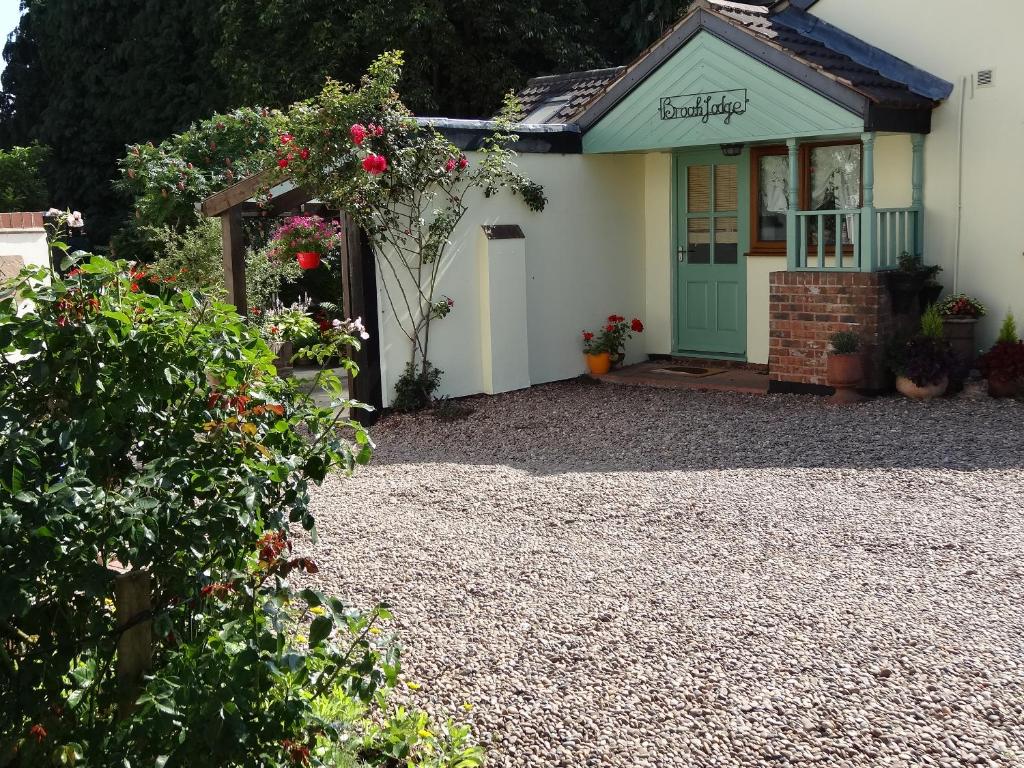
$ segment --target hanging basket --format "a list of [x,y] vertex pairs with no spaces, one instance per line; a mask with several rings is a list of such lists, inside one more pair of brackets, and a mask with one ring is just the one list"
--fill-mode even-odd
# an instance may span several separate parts
[[317,252],[298,252],[296,255],[297,261],[300,267],[304,270],[310,270],[319,267],[321,260],[320,254]]

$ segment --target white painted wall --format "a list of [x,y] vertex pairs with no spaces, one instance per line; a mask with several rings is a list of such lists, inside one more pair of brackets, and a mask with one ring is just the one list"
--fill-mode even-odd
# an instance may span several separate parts
[[18,257],[25,265],[44,266],[49,265],[49,253],[47,245],[46,232],[44,228],[30,228],[26,229],[0,229],[0,258],[6,262],[13,265],[13,257]]
[[[481,280],[478,251],[482,224],[519,224],[526,235],[526,307],[530,383],[535,384],[574,377],[585,372],[580,336],[584,329],[595,329],[612,313],[644,319],[645,184],[643,156],[522,155],[517,161],[521,172],[543,184],[549,201],[544,213],[532,213],[519,198],[505,191],[488,200],[479,196],[470,201],[470,211],[454,235],[438,284],[438,295],[449,295],[456,303],[451,315],[432,324],[429,357],[444,372],[440,394],[454,396],[484,392]],[[394,385],[409,359],[410,345],[391,315],[381,282],[394,287],[394,277],[382,273],[378,262],[382,381],[386,406],[390,403]],[[627,345],[627,363],[645,359],[645,340],[640,336]]]
[[[1018,317],[1024,317],[1024,218],[1021,214],[1021,181],[1024,177],[1024,98],[1024,47],[1020,43],[1020,31],[1024,26],[1024,3],[1019,0],[987,0],[967,5],[959,0],[821,0],[811,9],[815,15],[956,85],[951,98],[934,112],[931,135],[925,141],[925,256],[928,261],[942,265],[945,271],[940,278],[948,290],[957,289],[979,297],[991,310],[980,329],[983,344],[993,340],[1004,312],[1011,307]],[[962,208],[960,219],[959,266],[957,270],[958,155],[962,101],[963,105]],[[994,86],[974,88],[973,76],[978,70],[994,69]],[[899,162],[909,163],[909,158],[901,156]]]

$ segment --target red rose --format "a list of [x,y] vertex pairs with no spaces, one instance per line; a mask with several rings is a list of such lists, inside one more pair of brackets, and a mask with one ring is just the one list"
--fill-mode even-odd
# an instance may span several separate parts
[[290,143],[294,138],[292,134],[286,132],[280,136],[280,141],[282,145],[286,145]]
[[284,169],[288,167],[289,161],[288,157],[283,157],[278,160],[278,164],[279,168]]
[[616,321],[616,315],[613,314],[608,316],[608,322],[613,323]]
[[350,129],[350,135],[354,143],[358,146],[362,144],[367,134],[367,130],[362,124],[353,124]]
[[458,165],[460,169],[465,169],[468,165],[468,160],[466,156],[462,155],[459,160]]
[[606,331],[610,333],[614,331],[614,325],[610,323],[606,327]]
[[455,170],[456,166],[456,162],[453,158],[449,158],[445,165],[445,170],[450,173]]
[[642,333],[644,329],[643,323],[638,319],[634,318],[631,323],[631,328],[634,332],[638,333]]
[[384,173],[388,168],[386,157],[372,153],[371,152],[363,161],[362,165],[365,171],[371,175],[379,175]]
[[301,160],[306,160],[310,157],[310,152],[308,148],[302,148],[299,152],[299,156]]
[[583,332],[583,337],[585,341],[590,341],[594,338],[594,334],[591,332],[584,331],[586,332]]

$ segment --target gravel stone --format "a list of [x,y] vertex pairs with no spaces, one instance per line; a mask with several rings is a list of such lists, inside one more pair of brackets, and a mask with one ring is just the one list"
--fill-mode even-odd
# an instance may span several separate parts
[[387,417],[373,431],[378,448],[373,464],[352,478],[333,477],[313,495],[321,541],[316,548],[320,585],[362,607],[385,600],[394,607],[408,675],[423,687],[406,695],[416,706],[473,722],[494,766],[627,766],[634,768],[693,766],[1024,766],[1024,408],[1013,402],[961,399],[922,404],[892,397],[840,409],[813,397],[735,395],[597,385],[576,381],[465,401],[475,411],[462,421],[441,421],[425,415]]

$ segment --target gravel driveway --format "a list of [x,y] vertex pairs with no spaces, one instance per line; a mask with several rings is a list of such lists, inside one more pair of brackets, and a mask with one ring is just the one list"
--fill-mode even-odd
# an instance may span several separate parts
[[318,492],[320,582],[359,605],[388,600],[398,617],[408,675],[423,685],[412,697],[420,707],[458,713],[475,724],[495,766],[1024,766],[1024,406],[1003,402],[943,401],[924,405],[893,398],[839,410],[811,397],[755,396],[642,389],[570,382],[469,402],[475,413],[463,421],[443,422],[428,416],[390,417],[374,429],[378,450],[374,465],[353,479],[333,478]]

